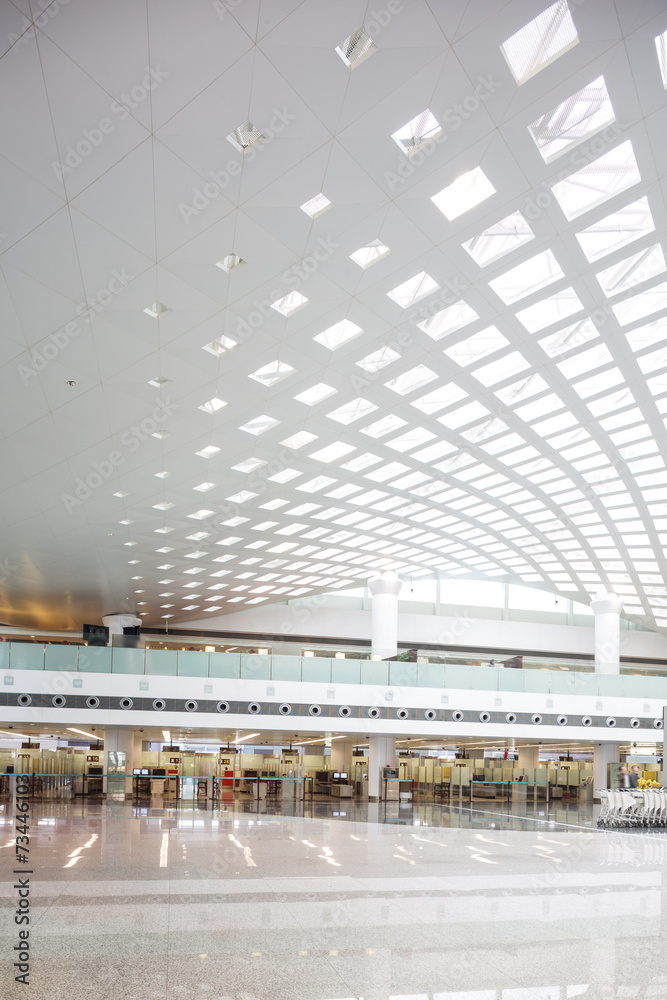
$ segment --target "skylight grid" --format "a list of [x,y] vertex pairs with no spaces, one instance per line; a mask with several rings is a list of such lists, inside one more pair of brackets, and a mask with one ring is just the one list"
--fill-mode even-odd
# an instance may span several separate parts
[[355,421],[377,409],[377,405],[359,396],[326,415],[331,419],[346,425]]
[[531,334],[546,328],[561,320],[566,318],[584,308],[573,288],[568,287],[547,298],[542,300],[527,308],[516,313],[516,317]]
[[484,267],[517,249],[534,238],[534,233],[521,213],[517,211],[488,227],[480,233],[462,244],[464,248],[480,267]]
[[429,383],[438,378],[437,374],[430,369],[423,365],[419,365],[414,368],[404,372],[388,382],[384,383],[386,387],[400,395],[405,395]]
[[451,333],[455,332],[470,323],[479,318],[477,312],[462,299],[457,302],[439,311],[433,316],[417,324],[419,328],[436,342]]
[[627,140],[610,151],[554,185],[552,191],[569,222],[639,182],[641,178],[631,142]]
[[273,385],[290,375],[294,371],[293,367],[283,362],[276,360],[265,365],[253,372],[248,377],[268,387]]
[[438,283],[425,272],[420,272],[400,285],[388,292],[386,295],[404,309],[408,308],[439,289]]
[[363,332],[361,327],[358,326],[349,319],[344,319],[329,327],[313,338],[317,342],[332,351],[334,351]]
[[647,197],[644,197],[625,206],[588,227],[575,235],[587,259],[592,262],[654,231],[655,227]]
[[520,86],[578,43],[578,36],[566,0],[560,0],[549,7],[503,42],[500,48],[516,81]]
[[368,355],[355,363],[359,367],[371,374],[375,374],[383,368],[402,357],[398,352],[389,347],[384,347]]
[[604,77],[600,76],[534,122],[529,127],[529,131],[546,163],[550,163],[556,158],[579,144],[615,121],[615,116],[607,90]]

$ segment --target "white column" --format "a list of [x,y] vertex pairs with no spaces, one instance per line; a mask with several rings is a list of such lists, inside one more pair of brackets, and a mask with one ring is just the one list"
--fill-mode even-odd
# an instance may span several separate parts
[[533,769],[539,767],[539,746],[528,746],[524,747],[520,746],[518,749],[518,759],[517,763],[520,768]]
[[345,740],[332,740],[331,747],[330,770],[339,772],[349,770],[345,765],[345,760],[347,748]]
[[[594,789],[604,789],[609,786],[608,769],[608,763],[619,763],[620,748],[618,743],[609,742],[597,743],[594,744]],[[596,793],[595,798],[599,801],[599,797]]]
[[611,592],[601,589],[591,603],[591,608],[595,617],[595,672],[601,674],[619,674],[620,656],[620,615],[623,605],[622,599]]
[[133,615],[127,614],[117,614],[113,615],[105,615],[102,619],[103,624],[109,629],[109,645],[113,645],[113,635],[122,635],[124,627],[136,627],[142,625],[142,619]]
[[[134,732],[131,728],[117,728],[107,727],[104,734],[104,774],[108,774],[108,756],[110,752],[120,752],[125,753],[125,796],[132,795],[132,775],[134,766],[138,766],[135,762],[135,753],[137,744]],[[104,781],[104,791],[107,792],[107,777]],[[139,750],[142,743],[139,742]]]
[[370,736],[369,741],[368,782],[368,797],[370,801],[378,801],[382,792],[380,780],[380,768],[387,766],[396,768],[396,742],[395,737],[379,736]]
[[371,632],[372,654],[382,659],[397,655],[398,615],[398,596],[402,586],[401,582],[394,573],[386,573],[370,579],[368,585],[372,596],[371,619]]

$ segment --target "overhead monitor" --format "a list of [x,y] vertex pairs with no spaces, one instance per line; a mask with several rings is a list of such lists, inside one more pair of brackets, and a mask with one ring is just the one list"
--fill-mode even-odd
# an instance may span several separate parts
[[134,768],[133,771],[133,775],[136,776],[141,774],[141,768]]

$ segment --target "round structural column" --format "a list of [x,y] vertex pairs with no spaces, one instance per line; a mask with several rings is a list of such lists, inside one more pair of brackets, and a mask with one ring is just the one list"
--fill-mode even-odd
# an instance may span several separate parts
[[612,742],[606,742],[600,743],[596,742],[594,745],[594,790],[595,800],[599,801],[598,789],[605,789],[610,787],[609,769],[608,764],[619,763],[620,751],[620,744]]
[[[136,739],[134,731],[130,728],[107,727],[104,733],[104,791],[108,792],[108,784],[109,754],[121,753],[125,754],[125,771],[124,792],[126,796],[132,796],[133,768],[139,764],[135,763],[137,759],[136,754],[138,748],[140,761],[141,742]],[[116,758],[112,756],[112,764],[116,763]]]
[[103,625],[109,629],[109,645],[113,645],[113,635],[123,635],[123,628],[137,627],[142,625],[142,619],[136,616],[128,614],[117,614],[113,615],[105,615],[102,619]]
[[591,608],[595,617],[594,631],[595,657],[595,672],[601,674],[619,674],[620,662],[620,614],[623,607],[622,599],[613,593],[601,589],[591,603]]
[[368,797],[370,801],[378,801],[383,794],[383,788],[380,777],[380,769],[384,767],[396,768],[396,737],[378,736],[370,736],[369,741],[368,776]]
[[372,655],[382,659],[395,656],[397,652],[398,620],[398,598],[402,585],[401,581],[392,573],[386,573],[370,579],[368,585],[372,596],[371,617],[371,633]]

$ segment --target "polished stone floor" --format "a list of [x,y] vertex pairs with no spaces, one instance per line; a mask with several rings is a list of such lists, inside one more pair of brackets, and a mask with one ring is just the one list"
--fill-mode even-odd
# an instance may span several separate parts
[[278,804],[245,800],[214,806],[73,799],[32,804],[30,857],[32,871],[30,990],[14,982],[12,950],[18,939],[12,918],[18,901],[12,884],[14,815],[11,799],[0,804],[0,854],[3,858],[0,939],[0,996],[50,1000],[372,1000],[550,1000],[626,998],[662,1000],[667,997],[667,833],[598,831],[593,807],[497,804],[466,806],[375,804],[321,801]]

